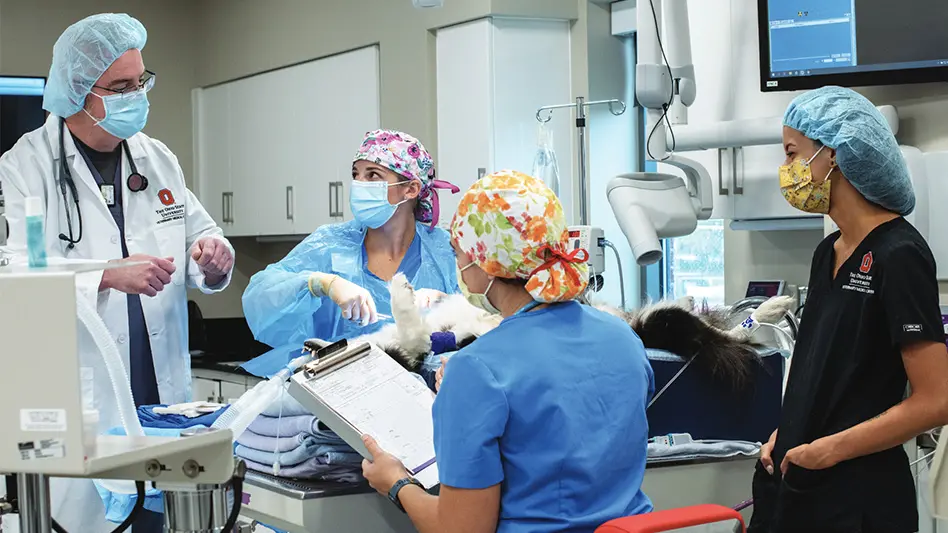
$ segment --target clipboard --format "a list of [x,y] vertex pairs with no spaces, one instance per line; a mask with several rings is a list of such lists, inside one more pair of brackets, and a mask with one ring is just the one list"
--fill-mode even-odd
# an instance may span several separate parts
[[383,351],[367,342],[349,346],[345,340],[331,345],[318,347],[314,361],[305,365],[292,376],[287,392],[366,459],[372,458],[362,441],[362,434],[372,435],[384,450],[398,458],[413,476],[428,490],[440,483],[434,449],[432,410],[434,395],[422,381],[414,377]]

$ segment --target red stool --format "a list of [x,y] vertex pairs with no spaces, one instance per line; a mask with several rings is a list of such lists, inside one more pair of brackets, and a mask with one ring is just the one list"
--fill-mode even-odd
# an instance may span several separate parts
[[730,508],[717,505],[707,504],[676,509],[661,511],[635,516],[621,518],[608,522],[596,529],[595,533],[653,533],[669,531],[682,528],[731,520],[739,521],[740,527],[734,531],[746,532],[744,521],[740,513]]

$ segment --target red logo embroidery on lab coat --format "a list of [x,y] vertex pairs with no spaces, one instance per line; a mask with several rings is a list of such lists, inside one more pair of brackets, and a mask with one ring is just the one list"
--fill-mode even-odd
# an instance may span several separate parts
[[173,195],[169,189],[163,189],[158,192],[158,197],[162,204],[166,206],[172,206],[175,202]]
[[873,257],[872,252],[868,252],[863,256],[861,264],[859,269],[861,273],[866,274],[870,272],[873,262]]

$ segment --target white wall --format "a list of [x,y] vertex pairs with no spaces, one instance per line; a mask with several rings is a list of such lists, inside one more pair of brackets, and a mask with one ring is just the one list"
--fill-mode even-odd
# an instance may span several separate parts
[[[781,115],[795,93],[764,93],[759,92],[757,13],[756,0],[692,0],[689,4],[695,69],[699,91],[698,98],[690,114],[690,123],[700,123]],[[742,296],[748,279],[781,278],[798,285],[807,283],[811,255],[823,232],[736,232],[728,230],[725,239],[727,300],[732,301]],[[913,145],[925,151],[948,149],[948,83],[911,86],[871,88],[859,90],[876,104],[891,104],[897,107],[901,118],[899,139],[902,144]],[[764,147],[745,150],[747,157],[773,148]],[[932,237],[944,230],[933,227]],[[948,294],[948,285],[943,285],[942,292]],[[774,161],[775,170],[781,161]]]
[[[609,6],[589,3],[585,8],[585,33],[588,63],[588,100],[601,100],[620,99],[628,104],[626,114],[615,117],[606,106],[593,107],[589,112],[588,119],[590,224],[603,228],[606,238],[611,241],[619,252],[623,268],[627,307],[635,307],[641,294],[639,268],[624,235],[619,228],[606,196],[606,186],[614,176],[636,170],[640,138],[637,132],[636,108],[631,107],[634,102],[634,47],[632,38],[617,38],[611,34]],[[606,251],[605,285],[600,295],[607,303],[618,306],[621,302],[617,264],[613,252]]]
[[[383,128],[401,129],[419,137],[437,161],[435,62],[434,29],[493,15],[576,20],[579,7],[587,0],[451,0],[440,9],[414,10],[409,0],[353,0],[339,1],[285,0],[265,2],[250,0],[204,0],[198,4],[200,33],[197,59],[196,86],[207,86],[251,74],[378,43],[381,56],[381,123]],[[194,295],[206,317],[242,316],[240,297],[251,276],[269,263],[281,259],[292,245],[262,245],[248,239],[236,239],[237,267],[231,287],[224,293],[210,298]],[[352,139],[352,151],[356,150],[361,139]],[[266,95],[261,95],[261,105],[266,105]],[[439,175],[450,182],[452,176]]]
[[194,54],[198,32],[196,21],[196,3],[190,0],[164,0],[157,2],[145,0],[0,0],[0,70],[3,74],[48,76],[54,42],[67,26],[89,15],[106,12],[125,12],[139,19],[148,31],[148,40],[143,55],[146,67],[157,73],[156,86],[148,96],[152,106],[145,132],[163,141],[178,157],[191,188],[192,144],[190,91],[194,84],[196,62]]

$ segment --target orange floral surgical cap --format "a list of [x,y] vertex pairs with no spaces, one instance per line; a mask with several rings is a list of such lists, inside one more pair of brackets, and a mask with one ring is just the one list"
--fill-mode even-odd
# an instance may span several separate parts
[[542,181],[519,172],[506,170],[488,175],[475,183],[462,198],[451,226],[452,239],[467,256],[489,275],[502,278],[527,280],[526,288],[536,301],[550,303],[575,299],[582,294],[588,283],[588,252],[582,249],[568,250],[568,229],[561,203],[553,192]]

